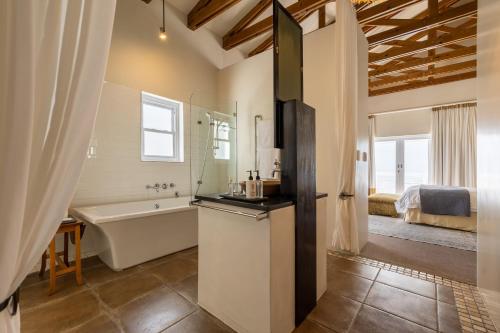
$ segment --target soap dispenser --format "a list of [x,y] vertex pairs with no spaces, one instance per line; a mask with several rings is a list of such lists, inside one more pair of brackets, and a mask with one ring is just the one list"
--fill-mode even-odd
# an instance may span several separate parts
[[245,184],[246,186],[246,198],[255,198],[256,196],[256,183],[253,178],[252,171],[253,170],[249,170],[246,172],[249,172],[249,177]]
[[256,196],[259,198],[263,198],[263,182],[260,177],[259,172],[259,170],[255,170],[256,174]]

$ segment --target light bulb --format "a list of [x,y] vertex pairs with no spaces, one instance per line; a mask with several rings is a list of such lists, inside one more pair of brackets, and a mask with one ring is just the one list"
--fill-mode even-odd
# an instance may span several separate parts
[[160,40],[165,40],[167,39],[167,35],[165,31],[165,29],[166,28],[162,27],[161,26],[159,36]]

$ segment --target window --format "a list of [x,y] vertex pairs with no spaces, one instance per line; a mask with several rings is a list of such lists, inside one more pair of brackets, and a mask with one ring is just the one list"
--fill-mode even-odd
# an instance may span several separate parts
[[384,138],[377,139],[375,146],[375,166],[376,184],[377,192],[382,193],[401,193],[409,187],[414,185],[425,184],[429,183],[429,150],[430,138],[427,136],[414,136],[410,137]]
[[183,118],[182,103],[144,92],[142,92],[142,119],[141,134],[142,140],[141,161],[154,161],[183,162],[184,158],[183,145]]
[[214,158],[222,160],[230,160],[230,140],[229,136],[230,128],[228,123],[217,120],[215,120],[214,127]]

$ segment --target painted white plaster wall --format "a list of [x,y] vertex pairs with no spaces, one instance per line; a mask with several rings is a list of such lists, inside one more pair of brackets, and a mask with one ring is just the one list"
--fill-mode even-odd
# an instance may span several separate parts
[[479,0],[478,5],[478,103],[477,123],[478,143],[478,286],[485,297],[490,314],[498,329],[500,325],[500,159],[499,155],[500,137],[500,96],[499,92],[500,80],[500,22],[498,18],[500,14],[500,1]]
[[380,114],[375,117],[376,127],[376,137],[386,137],[397,136],[412,135],[429,134],[431,130],[432,110],[429,108],[424,109],[384,114]]

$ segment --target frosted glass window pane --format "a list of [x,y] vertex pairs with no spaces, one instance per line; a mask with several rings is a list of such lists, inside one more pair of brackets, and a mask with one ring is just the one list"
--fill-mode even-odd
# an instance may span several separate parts
[[404,140],[404,185],[405,189],[413,185],[426,184],[428,183],[429,163],[429,139],[414,139],[410,140]]
[[147,104],[143,104],[143,127],[149,129],[153,129],[167,131],[173,131],[173,110],[168,108],[159,107],[154,105]]
[[396,193],[396,141],[381,141],[375,143],[375,153],[376,185],[376,189],[378,193]]
[[219,141],[218,144],[218,149],[215,149],[214,155],[215,153],[215,159],[220,159],[229,160],[230,158],[230,142],[224,141]]
[[144,131],[144,155],[149,156],[155,156],[174,157],[174,143],[173,134],[152,132],[148,131]]

